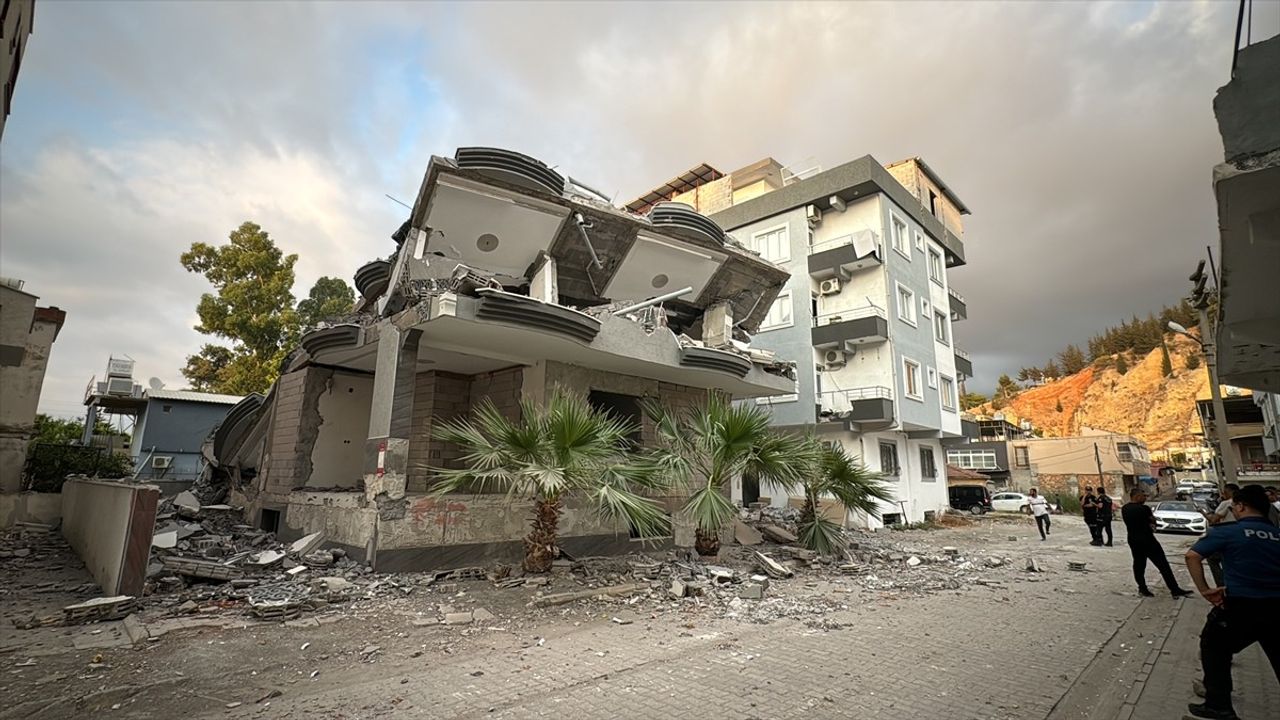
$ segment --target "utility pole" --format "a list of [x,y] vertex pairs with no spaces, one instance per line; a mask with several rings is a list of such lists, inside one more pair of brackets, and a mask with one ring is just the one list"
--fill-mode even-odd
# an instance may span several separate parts
[[1191,303],[1198,311],[1201,334],[1200,342],[1205,358],[1210,384],[1214,421],[1214,427],[1221,477],[1219,481],[1219,490],[1226,483],[1235,483],[1237,478],[1236,464],[1230,449],[1230,440],[1217,370],[1215,332],[1208,316],[1209,298],[1205,290],[1204,260],[1201,260],[1196,269],[1189,278],[1193,285]]
[[1105,483],[1105,478],[1100,458],[1098,444],[1094,442],[1095,457],[1099,478],[1100,486],[1106,492]]

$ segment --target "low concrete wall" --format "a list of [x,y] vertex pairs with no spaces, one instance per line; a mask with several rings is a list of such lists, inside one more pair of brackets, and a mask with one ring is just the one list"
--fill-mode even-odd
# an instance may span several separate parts
[[96,480],[69,480],[62,487],[62,533],[106,595],[140,595],[143,589],[160,493],[156,486],[118,483]]
[[356,558],[365,558],[372,552],[374,536],[377,526],[377,509],[360,492],[317,492],[301,490],[290,494],[281,525],[276,536],[283,541],[290,541],[315,532],[324,532],[327,544],[339,545],[354,553]]
[[61,495],[56,493],[23,492],[14,494],[0,493],[0,529],[7,528],[18,522],[29,522],[55,525],[61,517]]

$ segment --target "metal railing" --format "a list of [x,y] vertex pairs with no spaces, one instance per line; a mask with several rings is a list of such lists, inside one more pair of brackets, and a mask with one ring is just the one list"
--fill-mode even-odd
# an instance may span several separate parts
[[949,286],[947,289],[949,295],[957,300],[962,303],[966,303],[965,298],[958,292]]
[[962,358],[966,360],[972,360],[970,354],[966,351],[955,346],[954,351],[955,355]]
[[816,243],[810,246],[809,253],[814,254],[847,245],[852,245],[855,236],[863,232],[869,232],[875,241],[877,251],[879,248],[879,239],[875,232],[870,230],[861,230],[854,233],[847,234],[831,239]]
[[817,403],[824,412],[838,413],[847,412],[851,409],[853,403],[859,400],[878,399],[894,400],[893,392],[890,388],[882,386],[869,386],[843,390],[826,391],[817,394]]
[[814,316],[813,326],[818,327],[840,322],[869,317],[878,317],[887,320],[886,311],[873,303],[860,307],[846,310],[832,311]]

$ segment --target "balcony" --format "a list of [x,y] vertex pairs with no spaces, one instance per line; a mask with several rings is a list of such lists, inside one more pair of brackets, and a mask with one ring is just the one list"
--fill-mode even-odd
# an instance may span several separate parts
[[851,352],[857,345],[882,342],[888,339],[888,324],[886,310],[872,304],[863,307],[831,312],[815,316],[812,332],[813,347],[826,349],[833,348]]
[[975,375],[970,355],[965,351],[956,347],[954,351],[955,359],[955,365],[957,373],[967,378],[971,378]]
[[872,386],[843,390],[838,390],[819,393],[817,397],[817,422],[839,419],[851,423],[879,423],[888,424],[894,422],[894,402],[892,389],[881,386]]
[[963,296],[952,288],[948,288],[950,311],[950,315],[953,322],[967,319],[967,307],[966,302]]
[[876,234],[869,230],[863,230],[856,233],[842,236],[814,244],[809,250],[808,265],[810,275],[818,280],[836,277],[843,278],[856,271],[877,266],[881,264],[879,243]]

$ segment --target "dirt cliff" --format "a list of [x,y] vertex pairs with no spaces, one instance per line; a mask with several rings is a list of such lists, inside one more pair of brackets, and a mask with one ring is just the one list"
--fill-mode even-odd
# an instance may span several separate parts
[[[1020,420],[1029,420],[1047,436],[1075,435],[1084,427],[1129,433],[1143,440],[1151,451],[1198,444],[1194,434],[1200,432],[1200,423],[1196,410],[1196,399],[1209,397],[1209,382],[1203,363],[1194,369],[1186,369],[1187,356],[1200,355],[1196,342],[1170,334],[1165,341],[1169,349],[1173,373],[1167,377],[1162,374],[1160,348],[1143,356],[1125,355],[1129,368],[1123,376],[1115,368],[1116,356],[1098,361],[1078,373],[1021,392],[1002,410]],[[978,414],[989,414],[996,411],[988,404],[974,410]]]

